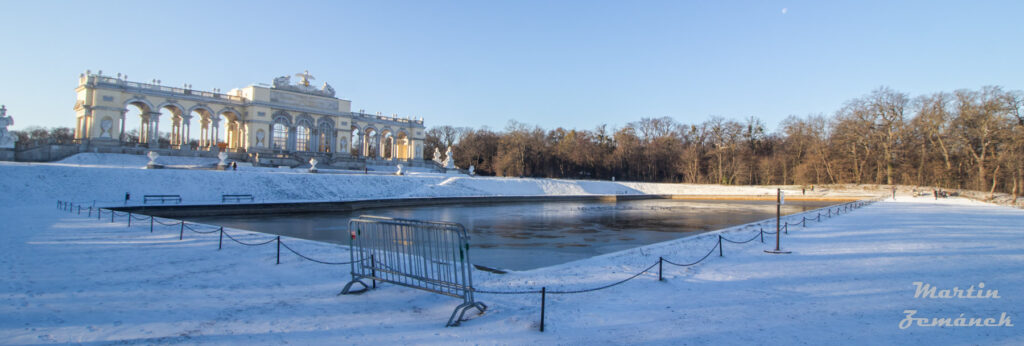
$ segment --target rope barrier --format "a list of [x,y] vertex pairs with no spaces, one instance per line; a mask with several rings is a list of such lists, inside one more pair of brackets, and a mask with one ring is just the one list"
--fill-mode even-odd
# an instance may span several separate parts
[[760,231],[759,234],[753,235],[755,236],[750,239],[745,241],[734,241],[727,238],[723,236],[722,240],[732,243],[737,244],[743,244],[748,243],[759,238],[760,236]]
[[318,260],[311,258],[307,256],[303,255],[290,247],[282,241],[280,244],[286,249],[290,251],[296,255],[307,260],[312,261],[318,263],[329,265],[339,265],[350,264],[358,261],[340,262],[330,262]]
[[566,291],[554,291],[548,290],[547,293],[552,294],[575,294],[592,292],[609,288],[619,285],[634,279],[645,273],[649,271],[660,263],[655,263],[638,273],[630,277],[620,281],[607,285],[589,289],[576,290]]
[[186,223],[184,226],[187,230],[188,229],[193,232],[199,234],[210,234],[219,232],[219,228],[215,228],[209,231],[199,231],[193,228],[192,227],[191,225]]
[[663,261],[671,265],[682,267],[692,266],[697,264],[703,261],[709,257],[719,246],[718,242],[716,245],[709,250],[708,253],[696,261],[691,263],[685,264],[676,263],[666,259],[663,259]]
[[180,222],[164,223],[159,220],[154,218],[155,222],[162,225],[167,226],[172,226],[179,225]]
[[261,243],[246,243],[238,240],[225,231],[224,234],[226,236],[233,241],[240,244],[248,246],[259,246],[268,244],[277,240],[277,238],[273,238],[265,242]]

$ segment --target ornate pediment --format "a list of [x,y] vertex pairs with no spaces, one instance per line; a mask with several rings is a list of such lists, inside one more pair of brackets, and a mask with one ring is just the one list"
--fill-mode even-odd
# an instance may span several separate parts
[[303,73],[296,74],[295,76],[300,78],[299,82],[295,84],[291,84],[290,76],[284,76],[278,77],[273,80],[273,89],[289,91],[319,96],[331,97],[335,97],[335,91],[328,83],[324,82],[322,87],[319,89],[311,85],[309,81],[315,79],[307,70]]

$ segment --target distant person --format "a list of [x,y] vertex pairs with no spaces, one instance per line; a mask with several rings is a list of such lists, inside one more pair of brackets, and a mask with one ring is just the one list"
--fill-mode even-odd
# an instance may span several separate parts
[[130,193],[128,192],[126,192],[125,197],[125,202],[123,203],[127,204],[130,199]]
[[237,171],[237,163],[238,162],[234,161],[232,163],[232,169],[233,171]]

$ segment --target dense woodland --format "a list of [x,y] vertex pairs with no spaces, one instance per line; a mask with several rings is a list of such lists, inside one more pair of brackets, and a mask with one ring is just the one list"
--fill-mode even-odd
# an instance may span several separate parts
[[1006,91],[999,87],[943,92],[915,97],[883,87],[850,101],[832,115],[790,116],[769,133],[764,122],[753,116],[741,121],[714,117],[699,123],[681,123],[669,117],[643,118],[615,130],[602,125],[592,130],[556,129],[548,130],[513,121],[502,131],[444,126],[434,127],[428,130],[424,155],[431,158],[435,148],[453,147],[457,166],[464,168],[474,165],[477,173],[485,175],[560,178],[609,179],[657,182],[713,183],[736,185],[778,184],[834,184],[838,183],[899,184],[1007,192],[1017,196],[1024,187],[1024,95],[1019,91]]

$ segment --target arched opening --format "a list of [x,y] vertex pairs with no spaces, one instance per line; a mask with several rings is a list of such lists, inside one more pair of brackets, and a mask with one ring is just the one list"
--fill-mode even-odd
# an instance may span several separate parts
[[379,157],[379,131],[371,127],[364,130],[364,138],[363,142],[365,147],[364,152],[364,156],[371,158],[375,158]]
[[307,124],[303,122],[296,125],[296,146],[294,150],[304,152],[309,150],[310,130]]
[[211,146],[211,137],[213,112],[205,107],[196,107],[191,110],[188,118],[185,124],[186,137],[188,138],[188,144],[192,149],[199,150],[208,150]]
[[[172,103],[166,103],[158,106],[158,114],[153,114],[153,118],[150,119],[153,127],[151,133],[156,136],[156,142],[159,148],[175,148],[180,141],[180,138],[176,138],[184,111],[180,106]],[[150,140],[151,145],[155,142]]]
[[334,131],[330,121],[322,118],[318,123],[317,132],[317,139],[316,141],[317,145],[316,152],[331,153],[334,140]]
[[350,145],[351,155],[358,157],[363,156],[361,151],[362,149],[362,132],[357,126],[352,126],[350,133],[350,139],[351,143]]
[[279,122],[275,122],[272,126],[272,149],[279,150],[287,150],[288,134],[288,127],[283,123]]
[[407,134],[403,131],[401,131],[395,136],[394,143],[394,147],[393,151],[396,159],[404,160],[408,160],[412,158],[410,154],[411,150],[410,141]]
[[218,116],[219,122],[217,130],[218,146],[220,150],[226,150],[237,151],[237,149],[241,147],[241,140],[243,137],[243,131],[238,114],[231,110],[222,110]]
[[149,122],[148,120],[151,109],[147,103],[141,101],[136,100],[126,103],[121,125],[124,132],[120,136],[121,141],[128,143],[147,143],[148,137],[146,136]]

